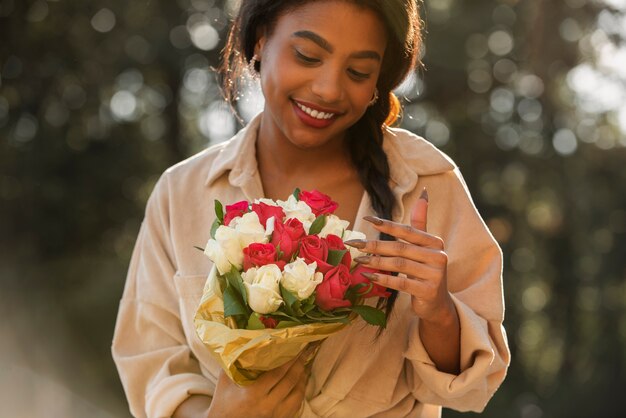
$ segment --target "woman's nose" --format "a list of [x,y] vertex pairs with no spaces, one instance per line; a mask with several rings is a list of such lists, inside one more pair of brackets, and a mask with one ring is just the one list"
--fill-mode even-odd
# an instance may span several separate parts
[[312,82],[311,89],[312,93],[318,97],[323,101],[327,103],[334,103],[340,101],[343,97],[343,87],[341,77],[341,72],[337,70],[328,68],[320,68],[320,71]]

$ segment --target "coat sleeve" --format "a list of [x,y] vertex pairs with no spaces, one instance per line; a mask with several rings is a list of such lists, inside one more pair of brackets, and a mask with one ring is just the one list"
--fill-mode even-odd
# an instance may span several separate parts
[[118,314],[112,346],[112,353],[128,400],[131,413],[136,417],[170,417],[178,406],[192,394],[211,396],[214,390],[214,384],[203,376],[198,362],[192,354],[185,337],[179,311],[179,300],[173,280],[176,269],[176,263],[169,233],[169,217],[168,182],[166,173],[158,182],[147,204],[146,212],[132,256],[126,283]]
[[502,253],[475,207],[460,173],[457,169],[438,176],[430,182],[426,179],[423,184],[428,185],[430,200],[428,218],[428,231],[443,237],[449,262],[447,275],[448,287],[457,310],[460,322],[460,358],[461,372],[457,376],[438,371],[419,338],[419,321],[416,317],[410,325],[406,357],[406,373],[414,396],[423,403],[434,404],[462,411],[482,411],[505,377],[510,358],[506,335],[503,325],[504,309],[502,286]]

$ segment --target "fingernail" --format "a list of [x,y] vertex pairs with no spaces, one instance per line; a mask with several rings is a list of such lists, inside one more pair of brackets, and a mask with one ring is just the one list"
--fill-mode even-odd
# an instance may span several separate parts
[[428,194],[426,187],[424,187],[419,197],[419,199],[423,199],[427,202],[429,201]]
[[359,256],[355,258],[354,257],[354,261],[358,263],[365,264],[369,263],[371,259],[371,257],[369,256]]
[[367,241],[362,239],[354,239],[345,241],[344,240],[344,244],[349,245],[347,246],[353,247],[358,249],[362,249],[366,247]]
[[373,273],[366,272],[362,272],[361,274],[368,279],[372,281],[377,281],[379,280],[377,274]]
[[363,219],[376,225],[381,225],[385,222],[383,220],[377,217],[373,216],[364,216]]

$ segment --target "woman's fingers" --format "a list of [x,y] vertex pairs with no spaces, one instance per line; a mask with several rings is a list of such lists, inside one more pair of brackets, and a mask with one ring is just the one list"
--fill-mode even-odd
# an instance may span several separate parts
[[412,226],[391,221],[372,216],[367,216],[362,219],[369,221],[378,231],[383,232],[416,245],[439,250],[444,250],[444,244],[441,238],[418,229]]
[[359,256],[353,260],[357,262],[371,268],[383,271],[387,271],[401,273],[405,274],[418,280],[425,280],[427,281],[436,280],[441,277],[442,268],[434,267],[402,257]]
[[358,240],[350,240],[345,242],[346,245],[356,248],[365,253],[373,254],[383,256],[392,256],[403,257],[418,262],[438,265],[447,263],[447,256],[444,251],[431,248],[422,247],[401,241]]
[[290,392],[302,382],[307,380],[306,368],[302,359],[298,358],[295,362],[293,362],[282,378],[278,381],[276,383],[269,392],[267,396],[276,397],[279,399],[283,399],[288,396]]

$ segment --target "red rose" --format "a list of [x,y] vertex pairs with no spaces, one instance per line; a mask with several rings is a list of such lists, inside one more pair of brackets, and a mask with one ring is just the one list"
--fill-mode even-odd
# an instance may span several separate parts
[[[368,279],[361,274],[365,272],[368,273],[382,273],[378,270],[372,269],[359,264],[353,270],[350,275],[350,286],[351,288],[359,284],[364,283],[368,285],[367,287],[364,287],[356,292],[361,296],[365,298],[376,297],[388,298],[391,294],[386,288]],[[374,284],[373,285],[372,289],[368,291],[368,288],[370,283]]]
[[329,234],[323,239],[326,243],[329,251],[332,250],[338,250],[336,251],[346,250],[346,251],[340,263],[346,265],[349,269],[351,265],[351,254],[346,248],[341,238],[333,234]]
[[329,196],[322,193],[316,190],[311,191],[301,191],[299,196],[299,200],[304,201],[307,205],[311,207],[312,211],[316,217],[322,214],[332,214],[336,210],[338,206],[337,202],[333,201]]
[[252,267],[259,267],[268,264],[276,263],[276,248],[271,244],[253,243],[243,249],[244,258],[243,263],[243,268],[245,272]]
[[274,318],[268,317],[261,315],[259,317],[260,321],[264,324],[265,328],[272,328],[272,329],[276,327],[279,321]]
[[236,217],[242,216],[244,214],[248,212],[249,207],[249,203],[244,200],[227,206],[225,207],[226,211],[223,221],[224,225],[228,226],[231,221]]
[[260,223],[266,228],[266,223],[269,218],[273,216],[275,217],[275,222],[281,222],[285,215],[283,209],[278,206],[272,206],[261,202],[259,203],[253,203],[251,209],[258,215]]
[[298,255],[303,258],[304,258],[308,265],[313,262],[317,262],[317,270],[325,274],[328,271],[334,267],[327,263],[328,249],[326,242],[318,236],[314,235],[307,235],[300,243],[300,247]]
[[326,273],[322,282],[316,287],[315,300],[316,304],[322,309],[326,311],[341,307],[346,307],[351,306],[351,301],[343,299],[350,284],[350,273],[347,267],[341,264],[338,266],[333,268]]
[[282,256],[280,259],[284,261],[289,261],[298,248],[298,243],[301,238],[305,236],[304,228],[301,222],[295,218],[291,218],[284,223],[277,221],[275,224],[274,230],[272,234],[271,244],[277,248],[282,252]]

